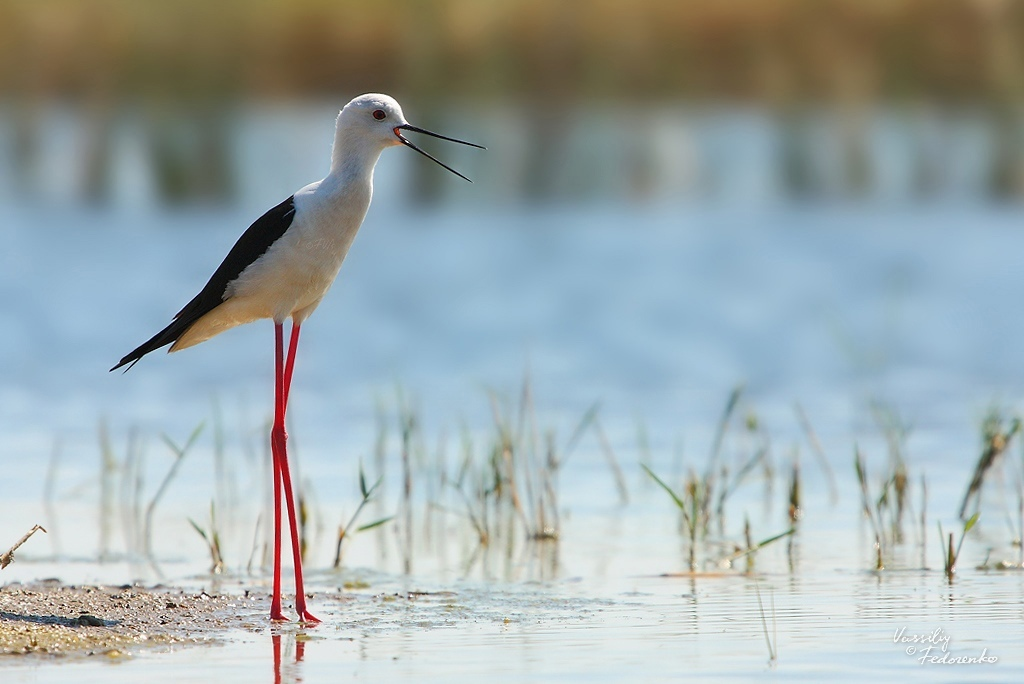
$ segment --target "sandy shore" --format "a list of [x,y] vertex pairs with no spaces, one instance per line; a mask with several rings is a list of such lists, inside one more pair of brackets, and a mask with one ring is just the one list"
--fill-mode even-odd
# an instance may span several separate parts
[[264,625],[268,604],[265,595],[210,595],[204,592],[194,593],[166,587],[112,586],[82,586],[66,585],[55,581],[26,584],[12,584],[0,587],[0,655],[33,655],[37,656],[102,655],[114,658],[126,656],[142,648],[214,642],[232,629],[257,629]]

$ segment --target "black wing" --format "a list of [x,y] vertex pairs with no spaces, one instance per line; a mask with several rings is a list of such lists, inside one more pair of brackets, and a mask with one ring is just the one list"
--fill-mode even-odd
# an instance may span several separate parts
[[173,343],[187,331],[195,322],[221,304],[228,284],[235,279],[251,264],[264,254],[286,231],[291,224],[295,214],[294,195],[268,211],[258,219],[243,233],[201,291],[177,314],[168,326],[121,359],[111,370],[130,364],[127,370],[146,354]]

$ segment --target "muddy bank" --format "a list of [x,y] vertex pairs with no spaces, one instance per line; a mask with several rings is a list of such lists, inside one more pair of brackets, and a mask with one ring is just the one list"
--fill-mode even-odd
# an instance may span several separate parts
[[266,624],[267,597],[262,595],[213,595],[163,587],[147,588],[136,586],[68,586],[55,581],[29,584],[11,584],[0,588],[0,655],[68,656],[73,655],[102,655],[115,658],[128,656],[139,649],[215,642],[232,629],[257,629]]

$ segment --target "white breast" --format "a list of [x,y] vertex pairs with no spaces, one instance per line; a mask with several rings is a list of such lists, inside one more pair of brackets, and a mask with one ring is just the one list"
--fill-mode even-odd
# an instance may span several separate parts
[[341,183],[328,179],[304,188],[295,195],[296,214],[291,225],[282,237],[273,244],[267,252],[230,283],[225,294],[225,300],[236,299],[259,318],[269,317],[280,323],[291,316],[299,324],[315,309],[334,281],[368,209],[372,188],[371,184]]

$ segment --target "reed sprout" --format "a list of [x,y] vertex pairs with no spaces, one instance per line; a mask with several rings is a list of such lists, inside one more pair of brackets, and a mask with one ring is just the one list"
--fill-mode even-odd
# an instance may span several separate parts
[[381,526],[392,520],[394,516],[388,516],[358,527],[354,527],[357,519],[365,506],[371,501],[383,481],[383,477],[378,478],[372,485],[368,487],[362,463],[360,463],[358,480],[361,499],[352,515],[344,525],[339,526],[335,549],[335,554],[332,566],[335,569],[340,569],[342,562],[342,547],[345,540],[356,533],[376,528]]
[[143,536],[145,547],[145,555],[150,561],[154,561],[154,556],[152,548],[152,520],[156,507],[174,478],[186,456],[193,446],[205,427],[205,423],[200,423],[192,432],[183,445],[179,446],[166,434],[161,436],[164,442],[172,452],[174,460],[146,508],[144,513]]
[[959,518],[963,521],[973,500],[975,512],[980,506],[982,486],[986,475],[989,471],[999,460],[1010,444],[1012,439],[1021,431],[1021,418],[1005,419],[997,408],[991,408],[982,423],[982,450],[962,502],[959,512]]
[[967,534],[975,525],[978,522],[980,514],[976,512],[964,523],[959,541],[954,548],[954,535],[951,531],[948,536],[948,542],[943,530],[941,522],[938,525],[940,540],[944,546],[943,550],[944,560],[944,572],[950,583],[954,579],[957,564],[964,540]]
[[207,546],[211,559],[211,565],[210,572],[215,575],[223,573],[224,567],[224,561],[221,549],[221,544],[220,540],[221,536],[217,526],[215,507],[215,503],[211,500],[210,509],[210,528],[208,532],[191,518],[187,519],[192,527],[200,536]]
[[[408,573],[424,552],[446,558],[454,549],[465,572],[516,574],[525,568],[553,574],[558,568],[564,513],[559,500],[560,483],[572,458],[590,458],[608,477],[609,502],[618,504],[611,515],[624,516],[629,500],[633,464],[624,469],[614,446],[620,434],[606,428],[597,401],[561,430],[540,420],[534,387],[528,374],[513,393],[486,392],[490,420],[476,430],[464,421],[456,432],[425,436],[425,415],[411,398],[399,390],[396,401],[379,408],[369,476],[361,461],[358,468],[358,496],[343,514],[334,512],[322,492],[303,479],[299,500],[302,553],[313,555],[332,546],[333,568],[342,568],[352,536],[383,527],[374,538],[382,563],[389,550],[398,550],[396,565]],[[636,426],[641,481],[668,494],[678,514],[684,561],[691,575],[705,568],[731,569],[745,563],[745,573],[755,573],[757,552],[786,537],[792,546],[802,516],[818,499],[807,500],[805,462],[795,444],[785,469],[772,466],[772,437],[737,385],[730,393],[713,430],[706,463],[701,468],[687,467],[680,448],[662,455],[640,420]],[[925,476],[912,477],[906,446],[909,428],[890,410],[876,403],[871,412],[888,448],[888,465],[870,476],[866,454],[854,444],[854,468],[862,512],[873,543],[872,564],[879,571],[900,560],[895,551],[911,537],[920,536],[921,567],[925,567],[928,493]],[[109,557],[118,496],[128,556],[155,562],[154,519],[183,466],[205,432],[201,422],[181,444],[162,434],[173,459],[153,488],[144,486],[143,440],[136,429],[128,429],[126,452],[116,454],[110,430],[101,422],[100,436],[101,559]],[[233,493],[238,463],[231,461],[219,407],[213,406],[213,476],[207,515],[180,515],[204,541],[212,575],[227,571],[232,561],[252,572],[260,570],[260,549],[266,555],[265,501],[247,519]],[[982,454],[968,490],[967,502],[979,506],[983,486],[1020,431],[1020,422],[992,410],[982,424]],[[761,530],[758,516],[735,510],[744,493],[764,482],[766,510],[776,511],[784,530]],[[940,528],[946,576],[953,578],[965,539],[978,520],[977,511],[964,525],[959,541]],[[1024,528],[1024,478],[1017,477],[1017,499],[1005,515],[1022,561],[1021,532]],[[794,410],[800,430],[829,480],[825,451],[801,406]],[[55,503],[56,455],[47,474],[44,502]],[[321,536],[323,520],[337,515],[337,532]],[[773,481],[778,490],[785,507],[771,506]],[[653,466],[659,457],[671,466]],[[735,512],[739,524],[726,524]],[[96,487],[95,475],[83,486]]]

